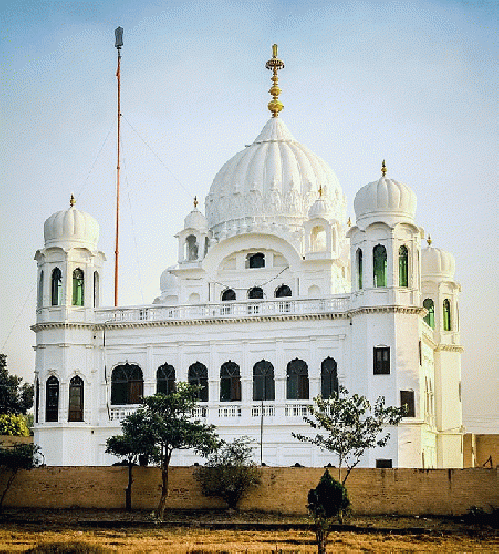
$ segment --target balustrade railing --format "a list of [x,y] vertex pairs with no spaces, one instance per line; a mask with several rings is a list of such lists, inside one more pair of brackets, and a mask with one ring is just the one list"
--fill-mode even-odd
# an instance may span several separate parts
[[[210,406],[197,404],[193,409],[192,416],[195,419],[211,420],[214,417],[223,418],[241,418],[243,414],[243,409],[248,409],[246,417],[256,418],[262,416],[262,409],[264,417],[275,417],[284,414],[285,417],[302,417],[309,414],[309,404],[297,403],[279,403],[263,405],[259,404],[243,405],[245,404],[228,404],[223,403]],[[138,409],[139,405],[127,405],[123,406],[111,406],[109,409],[109,417],[111,421],[122,421],[124,418],[133,413]]]
[[107,323],[122,322],[144,322],[155,321],[209,319],[218,318],[229,318],[252,317],[264,315],[294,314],[298,315],[303,314],[335,313],[348,311],[349,305],[349,295],[337,295],[321,299],[291,299],[283,301],[282,299],[242,301],[171,306],[163,306],[153,305],[137,307],[106,307],[95,310],[97,322]]

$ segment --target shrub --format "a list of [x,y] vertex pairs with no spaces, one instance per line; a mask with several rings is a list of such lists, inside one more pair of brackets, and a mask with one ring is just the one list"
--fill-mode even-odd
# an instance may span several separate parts
[[15,436],[29,436],[30,432],[27,423],[25,415],[6,414],[2,414],[0,417],[0,435]]
[[327,468],[316,488],[309,490],[307,507],[310,516],[314,519],[318,549],[319,554],[326,552],[327,539],[333,518],[338,517],[340,523],[350,504],[345,486],[335,479],[331,477]]
[[252,460],[252,453],[251,442],[246,436],[228,443],[223,444],[220,449],[210,456],[206,465],[197,468],[194,475],[201,485],[203,495],[209,497],[221,497],[231,509],[235,509],[241,498],[251,489],[261,483],[260,472]]

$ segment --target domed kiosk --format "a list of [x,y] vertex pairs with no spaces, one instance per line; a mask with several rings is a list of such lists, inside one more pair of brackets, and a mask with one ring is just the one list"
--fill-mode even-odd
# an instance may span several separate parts
[[[102,307],[98,301],[104,255],[97,250],[98,224],[91,216],[74,208],[54,214],[45,223],[45,248],[37,252],[39,288],[35,382],[35,442],[42,447],[47,465],[108,465],[116,461],[104,451],[107,439],[119,433],[121,420],[138,409],[141,397],[174,391],[179,382],[198,386],[199,399],[192,416],[215,426],[220,437],[229,442],[242,435],[254,439],[254,462],[275,466],[323,466],[339,462],[332,455],[293,438],[293,433],[308,434],[311,429],[303,421],[315,396],[336,396],[342,388],[366,396],[373,406],[381,395],[389,405],[406,406],[406,415],[385,446],[369,450],[359,464],[363,467],[458,467],[463,464],[458,446],[462,438],[459,391],[461,351],[458,318],[459,285],[454,282],[454,262],[451,255],[437,249],[421,249],[422,230],[416,223],[416,196],[408,186],[387,176],[384,162],[381,177],[358,190],[355,200],[356,223],[347,218],[346,200],[337,178],[327,162],[298,142],[278,115],[283,109],[277,75],[284,66],[275,46],[267,67],[272,70],[269,109],[272,115],[254,141],[221,166],[206,197],[204,216],[197,202],[179,225],[177,260],[160,275],[160,294],[151,305]],[[171,464],[188,466],[203,461],[194,451],[174,451]],[[429,324],[429,300],[435,316]]]

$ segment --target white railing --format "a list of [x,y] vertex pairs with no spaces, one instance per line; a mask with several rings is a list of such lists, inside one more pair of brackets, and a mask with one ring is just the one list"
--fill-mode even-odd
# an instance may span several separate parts
[[301,417],[309,415],[309,405],[299,404],[289,404],[285,406],[285,417]]
[[[273,406],[263,406],[263,416],[266,417],[271,417],[275,416],[275,407]],[[252,405],[251,413],[252,417],[261,417],[262,413],[262,406],[260,405],[254,405],[253,407]]]
[[151,305],[138,307],[107,307],[96,310],[96,322],[110,323],[119,322],[140,322],[177,320],[178,321],[200,319],[254,317],[254,316],[288,314],[292,315],[330,313],[339,313],[347,311],[349,307],[349,295],[336,295],[320,299],[291,299],[287,300],[277,299],[268,300],[234,301],[228,302],[170,306]]
[[136,412],[138,408],[138,405],[128,405],[126,406],[116,406],[110,407],[109,414],[110,420],[114,420],[121,421],[128,416]]
[[192,414],[193,418],[198,419],[204,419],[208,417],[208,408],[205,406],[200,406],[198,405],[194,407]]
[[242,410],[240,405],[227,405],[225,406],[219,406],[218,411],[218,415],[221,419],[222,418],[241,417],[242,413]]

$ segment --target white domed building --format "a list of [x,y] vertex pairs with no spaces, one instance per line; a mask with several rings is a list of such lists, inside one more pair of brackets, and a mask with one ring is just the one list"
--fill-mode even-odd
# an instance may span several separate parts
[[[333,455],[293,439],[292,432],[310,433],[302,418],[315,395],[331,395],[341,385],[372,400],[384,395],[389,405],[407,405],[408,413],[384,447],[370,450],[360,464],[365,467],[462,467],[462,428],[460,386],[459,285],[454,281],[454,257],[436,248],[421,248],[422,230],[416,222],[416,195],[406,184],[387,178],[384,162],[381,177],[358,190],[355,200],[356,225],[347,222],[346,201],[337,178],[326,162],[298,142],[278,116],[282,107],[273,86],[272,115],[256,139],[221,167],[205,200],[205,215],[194,205],[178,234],[178,263],[164,271],[160,280],[161,294],[150,304],[128,308],[99,306],[104,254],[97,249],[98,223],[87,214],[71,207],[50,217],[45,224],[45,248],[37,252],[38,290],[36,365],[35,442],[41,446],[48,465],[108,465],[116,460],[104,453],[107,438],[120,432],[120,419],[137,409],[140,397],[172,390],[177,381],[202,385],[196,416],[214,425],[225,440],[244,435],[255,438],[255,461],[274,466],[338,464]],[[182,452],[171,463],[186,466],[200,460],[191,452]]]

